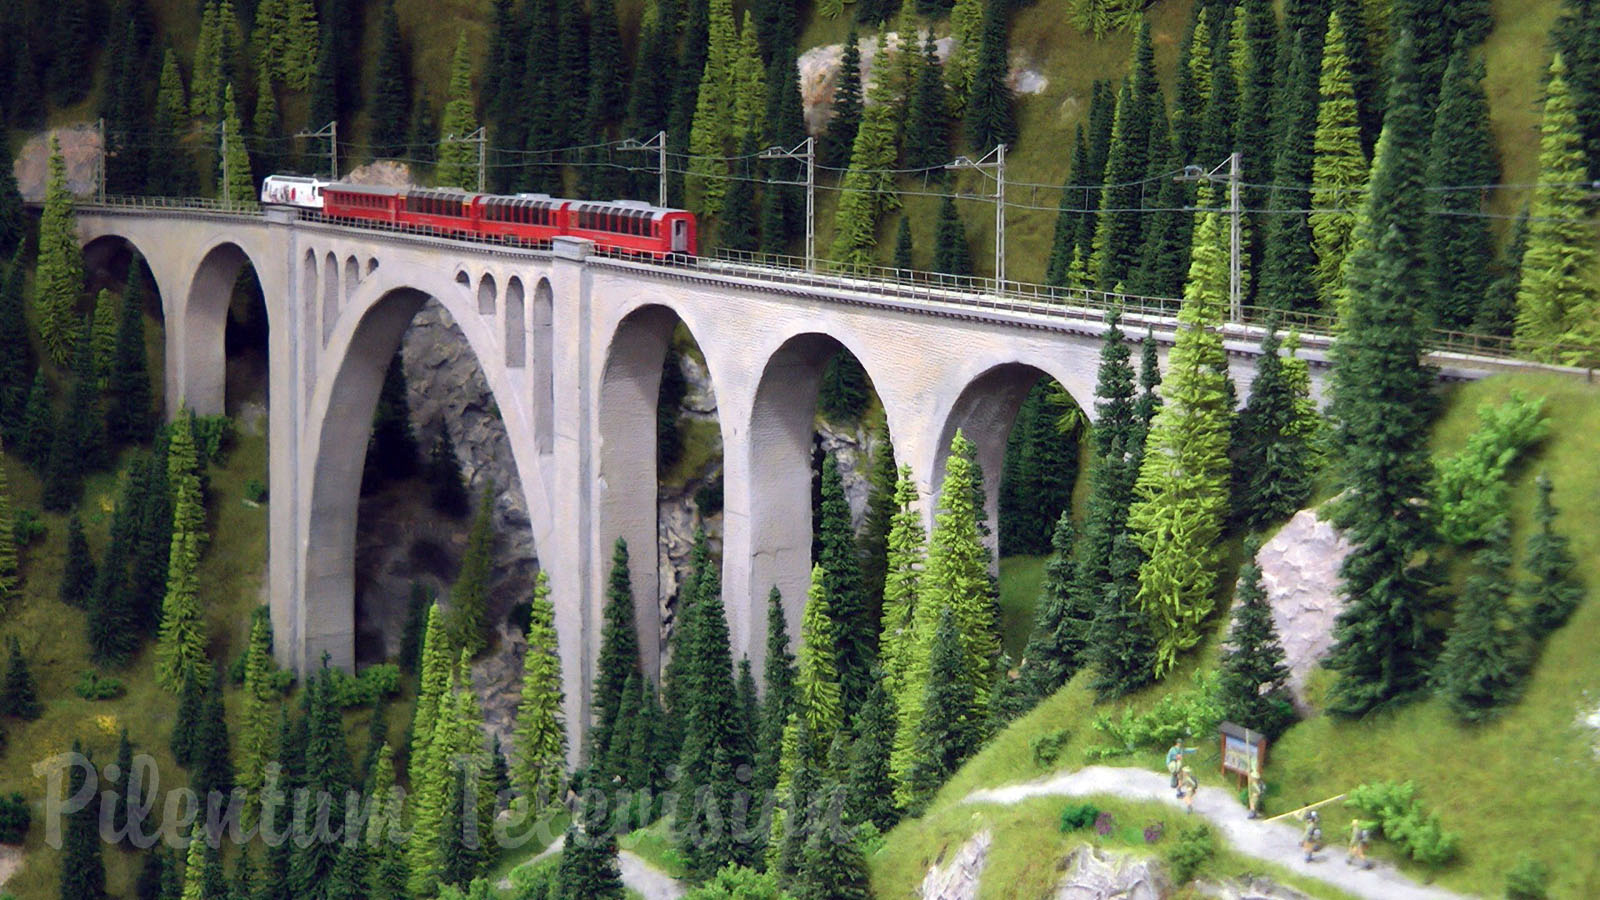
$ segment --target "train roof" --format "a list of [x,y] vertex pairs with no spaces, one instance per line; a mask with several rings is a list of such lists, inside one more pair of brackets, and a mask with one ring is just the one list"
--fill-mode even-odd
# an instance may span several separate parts
[[[653,218],[688,212],[681,209],[655,206],[645,201],[620,199],[608,201],[595,201],[553,197],[545,193],[521,193],[509,195],[498,195],[465,191],[458,188],[409,186],[404,187],[358,184],[343,182],[324,182],[326,189],[358,194],[390,196],[448,197],[465,202],[478,200],[482,203],[504,206],[558,208],[565,205],[575,210],[594,212],[614,211],[645,212]],[[286,180],[315,181],[304,176],[272,176]]]

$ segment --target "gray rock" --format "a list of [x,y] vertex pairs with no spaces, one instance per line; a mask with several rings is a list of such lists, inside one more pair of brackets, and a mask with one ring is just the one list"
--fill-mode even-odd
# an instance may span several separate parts
[[985,829],[968,840],[948,863],[942,867],[937,864],[931,866],[922,883],[919,896],[924,900],[974,900],[978,895],[981,875],[993,838],[992,831]]
[[1082,846],[1072,852],[1064,861],[1066,873],[1058,884],[1054,896],[1058,900],[1163,900],[1173,891],[1170,879],[1159,861],[1129,855],[1113,854],[1092,846]]
[[1300,510],[1258,553],[1256,559],[1262,570],[1262,580],[1290,670],[1289,683],[1296,705],[1306,712],[1305,688],[1307,676],[1331,648],[1334,623],[1343,605],[1337,591],[1339,568],[1353,548],[1332,525],[1318,518],[1314,510]]

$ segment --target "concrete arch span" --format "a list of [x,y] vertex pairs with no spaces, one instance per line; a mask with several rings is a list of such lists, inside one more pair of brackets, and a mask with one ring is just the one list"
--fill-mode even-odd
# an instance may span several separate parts
[[[239,243],[218,242],[204,252],[195,268],[185,299],[176,318],[168,316],[167,343],[169,359],[176,358],[178,365],[167,366],[168,415],[185,406],[202,416],[224,413],[226,397],[226,328],[234,287],[242,270],[248,263],[260,284],[267,313],[269,333],[285,318],[284,306],[287,300],[282,290],[271,290],[262,269]],[[181,341],[181,347],[174,348],[174,341]]]

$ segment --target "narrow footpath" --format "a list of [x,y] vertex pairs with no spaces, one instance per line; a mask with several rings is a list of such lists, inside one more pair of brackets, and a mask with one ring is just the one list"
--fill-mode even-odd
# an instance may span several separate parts
[[[684,884],[651,865],[641,857],[629,850],[619,850],[617,855],[621,878],[625,887],[637,893],[647,900],[678,900],[688,891]],[[564,845],[564,834],[528,862],[536,862],[560,852]],[[501,890],[511,890],[513,886],[510,877],[505,877],[495,886]]]
[[[1201,786],[1195,800],[1193,815],[1206,818],[1235,851],[1278,865],[1302,876],[1322,881],[1350,894],[1372,900],[1460,900],[1464,895],[1420,884],[1381,861],[1371,870],[1346,864],[1343,836],[1324,833],[1324,849],[1308,864],[1299,845],[1302,827],[1292,818],[1273,822],[1248,819],[1234,792],[1219,787]],[[1169,775],[1135,767],[1090,766],[1077,771],[1011,786],[974,791],[963,799],[964,804],[994,804],[1009,806],[1033,797],[1110,795],[1140,801],[1158,801],[1180,809],[1184,807],[1169,785]]]

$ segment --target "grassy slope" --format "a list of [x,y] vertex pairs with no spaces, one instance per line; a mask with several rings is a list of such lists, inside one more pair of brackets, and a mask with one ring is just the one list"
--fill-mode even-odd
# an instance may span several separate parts
[[[1597,706],[1591,686],[1600,681],[1600,659],[1592,650],[1600,628],[1600,606],[1592,598],[1600,581],[1600,511],[1591,502],[1600,492],[1600,472],[1592,466],[1593,436],[1600,428],[1600,390],[1572,379],[1518,374],[1456,388],[1434,432],[1435,451],[1445,454],[1460,446],[1476,426],[1476,406],[1503,399],[1513,389],[1545,395],[1553,433],[1515,477],[1513,515],[1518,551],[1528,532],[1535,474],[1546,470],[1555,482],[1560,531],[1569,535],[1591,598],[1548,644],[1523,700],[1497,722],[1477,729],[1456,725],[1440,702],[1431,700],[1355,723],[1317,716],[1293,728],[1271,751],[1269,808],[1281,811],[1338,794],[1366,780],[1415,778],[1427,805],[1439,812],[1446,827],[1463,833],[1462,860],[1435,876],[1442,885],[1465,892],[1498,891],[1508,868],[1525,851],[1544,861],[1552,870],[1551,898],[1600,897],[1600,873],[1591,836],[1600,832],[1600,811],[1591,800],[1600,790],[1600,774],[1588,745],[1595,737],[1574,727],[1579,710]],[[959,808],[957,802],[974,788],[1028,780],[1046,772],[1033,761],[1032,740],[1065,727],[1073,736],[1055,768],[1077,768],[1097,741],[1091,722],[1098,712],[1082,675],[983,748],[938,794],[927,817],[898,827],[873,863],[876,882],[884,888],[918,882],[931,861],[949,853],[984,820],[1022,833],[999,832],[994,858],[996,867],[1019,867],[1050,849],[1040,845],[1063,801],[1043,802],[1047,809],[1032,817]],[[1186,659],[1170,680],[1105,709],[1145,708],[1167,691],[1188,687],[1192,672],[1215,663],[1217,639]],[[1349,815],[1336,803],[1325,814],[1326,833],[1342,834]],[[1197,768],[1205,782],[1219,783],[1214,750],[1206,749]],[[1117,763],[1161,767],[1160,752],[1150,751]],[[1392,849],[1380,843],[1376,855],[1393,861]],[[1416,877],[1435,877],[1412,867]]]

